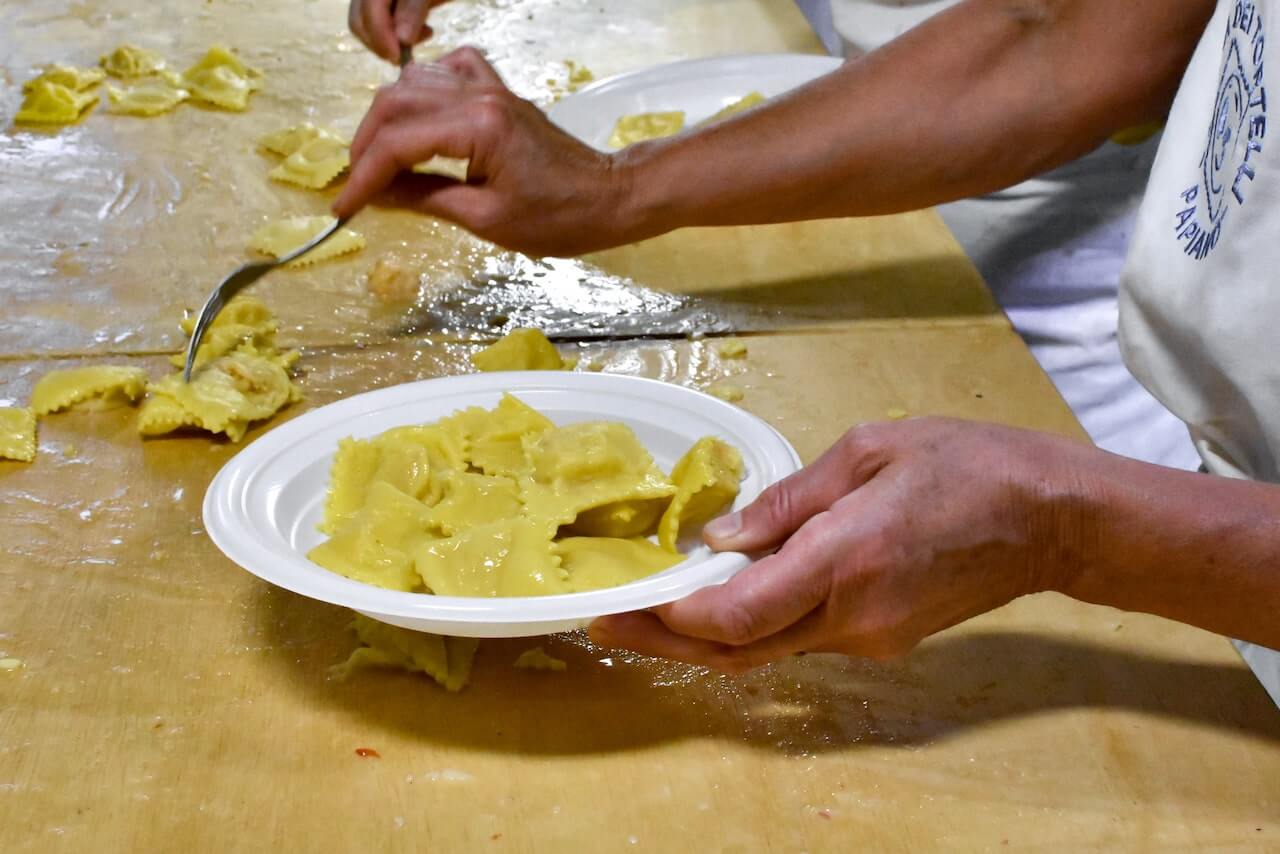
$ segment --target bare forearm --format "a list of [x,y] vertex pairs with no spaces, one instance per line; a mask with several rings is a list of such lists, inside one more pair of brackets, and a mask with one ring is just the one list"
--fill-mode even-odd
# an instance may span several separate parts
[[1113,3],[1108,0],[968,0],[876,52],[761,109],[702,132],[635,147],[617,159],[628,189],[627,238],[634,239],[680,226],[758,223],[838,216],[880,214],[918,208],[1005,187],[1087,152],[1116,130],[1159,117],[1168,107],[1188,58],[1214,5],[1212,0],[1189,0],[1174,4],[1148,0]]
[[1106,479],[1094,493],[1098,501],[1083,515],[1084,525],[1068,538],[1084,543],[1085,553],[1093,552],[1097,558],[1085,561],[1054,584],[1061,592],[1086,601],[1160,615],[1273,648],[1280,648],[1280,486],[1179,471],[1118,459],[1107,466]]

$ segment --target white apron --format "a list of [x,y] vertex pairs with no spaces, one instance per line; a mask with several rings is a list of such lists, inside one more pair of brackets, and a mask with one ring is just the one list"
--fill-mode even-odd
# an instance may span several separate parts
[[[1130,369],[1149,390],[1186,423],[1205,466],[1215,474],[1280,483],[1280,257],[1280,124],[1280,105],[1272,106],[1269,82],[1280,77],[1280,4],[1271,1],[1220,0],[1175,98],[1135,227],[1130,253],[1121,280],[1120,319],[1122,349]],[[1280,704],[1280,654],[1250,644],[1237,644],[1274,699]],[[1269,61],[1277,62],[1276,74],[1268,74]]]
[[[1200,464],[1184,425],[1134,380],[1123,363],[1118,346],[1116,294],[1133,222],[1146,183],[1157,140],[1132,147],[1107,143],[1081,159],[1008,189],[938,207],[940,214],[973,261],[1017,330],[1096,444],[1115,453],[1172,467],[1194,469]],[[825,42],[841,41],[847,56],[870,52],[959,0],[796,0]]]

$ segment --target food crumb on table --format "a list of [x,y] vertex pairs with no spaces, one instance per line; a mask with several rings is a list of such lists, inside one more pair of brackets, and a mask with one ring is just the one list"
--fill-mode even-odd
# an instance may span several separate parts
[[537,646],[522,652],[514,662],[514,667],[522,669],[541,670],[561,672],[567,670],[567,662],[547,654],[542,646]]
[[376,261],[367,276],[367,286],[369,293],[383,303],[404,303],[411,302],[416,298],[418,290],[418,278],[395,260],[384,258]]
[[730,403],[735,403],[742,400],[745,396],[745,389],[738,385],[730,383],[721,382],[712,385],[706,391],[713,396]]
[[728,359],[740,359],[745,358],[748,354],[748,349],[746,343],[739,339],[726,339],[719,344],[718,350],[720,357]]
[[15,671],[23,668],[25,663],[21,660],[16,658],[0,658],[0,671]]

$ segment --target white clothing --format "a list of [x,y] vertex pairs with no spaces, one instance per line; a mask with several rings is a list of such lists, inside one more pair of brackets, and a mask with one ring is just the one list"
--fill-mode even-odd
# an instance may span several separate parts
[[[1181,170],[1177,178],[1152,177],[1126,282],[1139,278],[1147,287],[1127,285],[1124,341],[1128,364],[1156,397],[1140,386],[1123,363],[1117,333],[1117,292],[1121,269],[1157,147],[1157,139],[1133,148],[1109,143],[1082,159],[1005,191],[940,207],[943,217],[984,276],[1020,334],[1095,442],[1105,449],[1150,462],[1184,469],[1199,467],[1202,453],[1211,471],[1276,479],[1280,442],[1280,366],[1266,360],[1261,331],[1280,318],[1280,287],[1243,303],[1191,286],[1172,293],[1162,274],[1176,234],[1186,234],[1187,220],[1171,228],[1168,189],[1175,186],[1178,212],[1196,202],[1177,196],[1195,184],[1206,137],[1220,141],[1213,160],[1233,184],[1249,149],[1248,124],[1210,129],[1210,113],[1232,90],[1224,89],[1230,37],[1222,34],[1230,15],[1272,3],[1249,4],[1223,0],[1192,64],[1159,147],[1157,166]],[[833,0],[829,17],[819,8],[825,0],[797,0],[827,45],[833,41],[830,25],[842,39],[844,55],[858,55],[875,49],[958,0]],[[1273,698],[1280,704],[1280,654],[1253,645],[1236,643]],[[1206,281],[1186,255],[1178,260],[1189,283]],[[1245,162],[1248,195],[1258,194],[1255,165]],[[1251,246],[1267,246],[1263,225],[1254,220]],[[1253,336],[1237,337],[1234,325],[1245,316]],[[1269,201],[1279,189],[1274,168],[1265,190]],[[1241,275],[1238,261],[1211,281]],[[1269,416],[1259,417],[1259,404],[1272,403]],[[1182,419],[1189,421],[1197,440],[1194,446]],[[1208,217],[1203,191],[1199,216]],[[1214,187],[1220,197],[1225,191],[1220,180]],[[1174,148],[1184,153],[1171,165]],[[1257,106],[1247,118],[1257,124]]]
[[[1267,142],[1268,97],[1267,44],[1280,44],[1280,4],[1267,0],[1220,0],[1175,98],[1135,228],[1130,254],[1122,276],[1121,317],[1122,350],[1133,373],[1184,421],[1207,468],[1215,474],[1280,483],[1280,364],[1275,357],[1280,318],[1280,273],[1280,142]],[[1280,653],[1243,643],[1240,649],[1280,704]]]

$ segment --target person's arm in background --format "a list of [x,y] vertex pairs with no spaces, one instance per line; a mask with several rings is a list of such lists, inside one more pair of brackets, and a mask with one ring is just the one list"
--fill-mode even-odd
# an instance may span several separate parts
[[925,637],[1029,593],[1052,590],[1089,602],[1155,614],[1270,647],[1280,649],[1280,486],[1222,478],[1141,463],[1046,434],[950,419],[917,419],[856,427],[815,463],[767,490],[740,514],[715,520],[705,533],[714,548],[752,551],[781,547],[727,582],[650,611],[597,619],[589,631],[597,643],[738,672],[802,651],[826,651],[880,659],[902,655]]
[[[1127,0],[966,0],[863,59],[746,114],[698,132],[643,144],[612,155],[595,152],[553,127],[537,108],[510,93],[475,51],[455,54],[444,61],[459,79],[410,73],[378,95],[353,143],[351,176],[333,209],[347,216],[391,187],[384,200],[456,222],[507,247],[543,254],[574,254],[649,237],[683,226],[761,223],[824,217],[878,214],[913,209],[1004,187],[1071,159],[1102,143],[1110,133],[1164,115],[1214,4],[1213,0]],[[466,186],[399,174],[435,154],[472,161]]]

